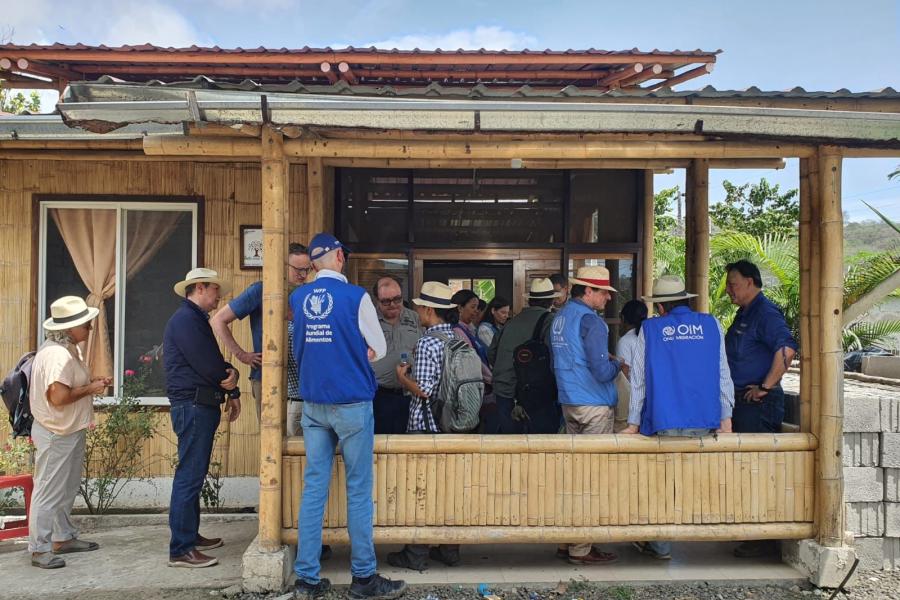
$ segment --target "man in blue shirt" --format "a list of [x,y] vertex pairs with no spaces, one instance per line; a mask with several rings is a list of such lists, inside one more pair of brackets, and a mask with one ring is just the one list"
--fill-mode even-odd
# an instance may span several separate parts
[[[262,319],[262,282],[255,282],[249,286],[212,317],[210,323],[216,335],[223,343],[226,349],[230,352],[241,362],[251,367],[250,374],[251,391],[256,404],[257,418],[260,419],[261,403]],[[300,243],[291,243],[288,250],[287,265],[287,281],[291,288],[302,285],[311,269],[307,248]],[[236,341],[229,327],[234,320],[250,317],[250,324],[253,352],[247,352]],[[297,417],[293,412],[299,409],[299,403],[289,403],[288,408],[288,422]]]
[[[613,434],[615,406],[618,400],[614,381],[621,369],[620,363],[608,355],[608,327],[597,311],[603,310],[615,289],[610,284],[610,273],[605,267],[588,266],[577,269],[576,277],[569,279],[571,299],[561,308],[551,326],[551,340],[554,369],[567,434]],[[570,544],[568,548],[568,561],[576,565],[607,564],[618,560],[615,554],[600,551],[589,544]],[[560,558],[565,557],[565,551],[561,546],[557,552]]]
[[170,414],[178,445],[178,463],[174,476],[170,503],[169,522],[171,533],[169,566],[195,568],[217,565],[217,559],[201,552],[223,546],[222,538],[209,539],[199,535],[200,512],[199,497],[209,466],[216,431],[221,419],[221,404],[226,402],[230,421],[234,421],[240,413],[240,394],[236,387],[239,374],[223,357],[209,324],[208,312],[217,306],[221,295],[228,292],[230,286],[221,280],[213,269],[197,268],[190,271],[184,280],[174,285],[175,293],[185,299],[167,323],[164,333],[163,352],[168,397],[171,405]]
[[311,241],[309,255],[317,274],[316,281],[297,288],[290,296],[294,333],[293,350],[300,374],[300,393],[304,400],[302,423],[307,461],[298,522],[298,551],[294,569],[297,576],[294,591],[295,598],[314,598],[326,595],[331,583],[320,575],[320,555],[323,519],[336,447],[340,444],[346,471],[347,519],[351,548],[351,598],[397,598],[405,592],[406,582],[389,580],[378,574],[373,538],[373,478],[374,422],[372,402],[377,386],[371,362],[385,356],[386,344],[372,299],[363,288],[350,284],[342,273],[346,260],[346,251],[341,243],[329,233],[319,233]]
[[[733,387],[724,346],[724,333],[719,323],[712,315],[691,311],[689,299],[697,296],[686,291],[683,280],[677,276],[664,276],[654,282],[652,295],[643,299],[656,305],[660,317],[643,321],[630,368],[631,398],[627,427],[620,433],[631,434],[701,437],[715,431],[726,433],[732,430],[731,420],[734,402]],[[662,560],[670,559],[671,542],[634,542],[640,553]]]
[[[787,370],[798,348],[781,310],[762,293],[762,282],[760,272],[756,265],[745,259],[726,265],[727,276],[726,293],[739,308],[725,338],[728,361],[735,389],[735,405],[733,417],[733,428],[736,433],[779,433],[784,415],[784,392],[780,384],[782,376]],[[755,541],[742,543],[735,551],[735,555],[741,557],[754,557],[777,553],[777,547],[773,542]]]

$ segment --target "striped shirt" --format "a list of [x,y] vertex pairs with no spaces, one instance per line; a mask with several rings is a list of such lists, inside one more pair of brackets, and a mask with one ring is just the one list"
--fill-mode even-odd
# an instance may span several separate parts
[[414,359],[413,378],[426,397],[411,397],[410,402],[410,409],[407,427],[407,433],[439,433],[440,429],[435,422],[430,406],[438,397],[445,352],[444,343],[441,339],[428,335],[436,332],[440,332],[454,336],[451,324],[441,323],[427,329],[417,343],[414,353]]
[[[634,348],[633,363],[629,365],[631,369],[630,373],[631,395],[629,406],[628,425],[640,425],[646,394],[645,364],[646,346],[643,327],[638,337],[638,342]],[[732,381],[725,348],[724,332],[720,323],[716,321],[721,338],[720,349],[719,385],[720,391],[721,419],[731,418],[734,404],[734,388]]]
[[[300,399],[299,373],[293,351],[289,351],[287,363],[287,395],[288,399]],[[293,320],[287,320],[287,348],[293,349]]]

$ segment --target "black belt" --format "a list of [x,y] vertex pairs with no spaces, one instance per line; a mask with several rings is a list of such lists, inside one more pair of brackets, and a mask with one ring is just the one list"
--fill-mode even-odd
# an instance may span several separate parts
[[390,388],[382,386],[378,386],[378,390],[381,391],[389,393],[398,394],[402,394],[403,392],[403,388]]

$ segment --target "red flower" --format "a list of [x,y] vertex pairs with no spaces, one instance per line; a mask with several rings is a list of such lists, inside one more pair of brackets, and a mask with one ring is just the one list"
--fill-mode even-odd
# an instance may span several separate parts
[[92,431],[96,429],[96,425],[95,423],[91,423],[88,425],[88,429]]
[[7,452],[8,452],[12,450],[12,446],[11,445],[7,443],[4,447],[3,450]]
[[126,371],[125,369],[124,375],[127,377],[131,377],[135,375],[136,373],[135,371],[131,369],[127,369]]
[[146,355],[142,355],[139,360],[141,363],[148,364],[152,362],[153,360],[152,356]]

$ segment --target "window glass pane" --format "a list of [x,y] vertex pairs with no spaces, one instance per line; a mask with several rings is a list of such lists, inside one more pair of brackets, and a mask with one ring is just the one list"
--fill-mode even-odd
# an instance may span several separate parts
[[462,290],[472,290],[472,279],[467,278],[465,279],[456,279],[452,278],[448,280],[448,285],[452,293],[455,294]]
[[165,325],[182,301],[173,292],[172,287],[192,266],[193,234],[191,212],[180,211],[126,210],[124,215],[126,220],[125,235],[122,246],[125,260],[126,290],[124,301],[124,348],[123,365],[126,374],[132,371],[140,375],[143,368],[147,374],[144,397],[165,397],[165,377],[162,359],[162,344]]
[[576,254],[569,259],[569,277],[574,277],[578,268],[585,266],[604,266],[610,271],[610,285],[617,290],[607,304],[602,314],[610,329],[610,350],[614,349],[619,336],[620,312],[625,303],[634,298],[634,258],[620,258],[590,257]]
[[[106,283],[101,288],[93,291],[106,297],[103,303],[105,319],[96,319],[88,344],[82,349],[95,375],[113,375],[113,353],[115,334],[115,261],[116,211],[104,209],[48,209],[46,223],[44,319],[50,317],[50,305],[58,298],[69,295],[81,297],[91,305],[95,305],[85,281]],[[103,336],[104,343],[91,344],[94,336]]]
[[[346,273],[349,281],[364,288],[371,293],[376,282],[383,276],[391,276],[400,281],[404,300],[409,300],[408,259],[404,257],[383,257],[368,255],[361,255],[351,254],[346,269]],[[377,298],[372,294],[373,299]]]
[[580,171],[572,171],[571,182],[570,226],[569,236],[571,243],[634,243],[638,241],[637,229],[638,207],[641,199],[642,171],[606,170]]
[[562,209],[565,186],[563,172],[520,170],[423,170],[414,173],[414,232],[416,243],[441,242],[550,243],[562,241]]
[[408,243],[408,178],[405,171],[384,169],[380,170],[368,169],[342,169],[340,177],[340,210],[341,240],[352,248],[352,244],[363,244],[370,247],[382,248],[404,246]]

